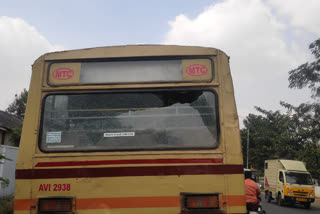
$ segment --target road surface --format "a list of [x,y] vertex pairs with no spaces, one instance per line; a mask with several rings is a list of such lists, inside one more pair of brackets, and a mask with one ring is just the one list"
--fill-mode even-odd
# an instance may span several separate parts
[[295,204],[293,207],[288,205],[282,206],[280,208],[280,206],[276,204],[276,200],[272,200],[271,203],[268,203],[264,198],[264,194],[262,197],[262,204],[263,210],[265,210],[267,214],[308,214],[315,213],[320,214],[320,198],[316,199],[316,201],[315,202],[311,204],[311,208],[310,209],[306,209],[301,205]]

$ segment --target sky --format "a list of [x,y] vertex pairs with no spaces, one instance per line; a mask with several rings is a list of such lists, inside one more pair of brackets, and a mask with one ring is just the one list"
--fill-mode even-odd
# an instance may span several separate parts
[[189,0],[164,0],[160,1],[140,0],[135,1],[123,0],[68,0],[43,1],[33,0],[27,1],[9,0],[0,0],[0,110],[5,110],[14,99],[14,95],[21,92],[24,87],[28,89],[31,75],[31,66],[38,57],[46,52],[104,46],[136,44],[163,44],[190,45],[212,47],[220,49],[230,56],[230,63],[239,117],[243,119],[250,113],[257,113],[253,106],[258,106],[267,110],[281,110],[280,101],[297,105],[303,102],[311,102],[310,90],[288,89],[288,72],[303,63],[314,60],[308,48],[310,43],[320,37],[320,0],[203,0],[199,1]]

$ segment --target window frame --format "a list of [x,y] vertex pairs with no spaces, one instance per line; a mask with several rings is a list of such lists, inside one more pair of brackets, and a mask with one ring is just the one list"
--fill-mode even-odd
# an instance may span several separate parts
[[[201,150],[213,150],[218,148],[221,142],[220,137],[221,133],[220,128],[219,103],[218,95],[216,91],[212,88],[204,87],[199,87],[193,88],[189,87],[187,88],[183,87],[179,88],[175,87],[176,88],[158,88],[136,89],[105,90],[83,91],[76,91],[56,92],[48,93],[42,98],[41,105],[41,115],[39,127],[38,142],[37,144],[39,149],[42,153],[82,153],[105,152],[126,152],[149,151],[175,151],[182,150],[180,151]],[[88,150],[68,150],[50,151],[46,150],[41,147],[42,141],[43,127],[44,119],[45,101],[48,96],[57,95],[65,95],[88,94],[95,94],[118,93],[130,93],[147,92],[172,91],[194,91],[196,90],[203,91],[207,91],[213,93],[215,97],[215,108],[216,118],[217,140],[217,145],[215,146],[203,148],[198,147],[178,148],[167,148],[137,149],[110,149]]]
[[[99,58],[71,60],[59,60],[45,61],[49,63],[46,70],[46,82],[48,86],[52,87],[75,86],[87,86],[106,85],[110,85],[133,84],[146,84],[169,83],[207,83],[211,82],[216,78],[215,71],[215,64],[213,58],[216,55],[189,55],[185,56],[171,56],[137,57],[133,57],[111,58]],[[79,63],[102,62],[115,62],[138,61],[154,61],[183,60],[189,60],[196,59],[208,59],[211,63],[211,73],[212,71],[211,79],[203,81],[190,80],[172,81],[153,81],[125,82],[103,83],[86,83],[64,84],[56,84],[50,83],[50,69],[52,64],[59,63]]]
[[[279,171],[279,179],[278,177],[279,182],[285,183],[284,175],[282,171]],[[281,180],[282,177],[282,182]]]
[[[309,181],[311,181],[310,184],[299,184],[301,185],[313,185],[312,177],[311,174],[303,172],[296,172],[293,171],[289,172],[285,172],[284,175],[287,176],[287,174],[295,174],[293,175],[288,175],[289,177],[291,176],[295,176],[299,174],[299,175],[301,174],[308,175],[310,179]],[[287,183],[287,177],[285,177],[285,182]],[[297,184],[299,183],[290,183],[288,182],[290,184]]]

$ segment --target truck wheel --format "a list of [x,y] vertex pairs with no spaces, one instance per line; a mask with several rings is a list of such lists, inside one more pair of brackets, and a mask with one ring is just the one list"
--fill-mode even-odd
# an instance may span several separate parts
[[268,192],[267,198],[267,202],[270,203],[272,199],[272,193],[270,192]]
[[311,203],[309,202],[305,203],[304,202],[304,207],[305,209],[309,209],[311,207]]
[[277,203],[279,206],[283,206],[284,205],[284,201],[281,197],[281,195],[279,192],[277,199]]
[[265,191],[265,200],[267,200],[268,199],[269,191]]

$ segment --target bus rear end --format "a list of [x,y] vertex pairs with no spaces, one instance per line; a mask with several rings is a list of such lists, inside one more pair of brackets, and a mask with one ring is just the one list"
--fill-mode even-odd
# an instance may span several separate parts
[[109,213],[124,214],[150,213],[173,214],[246,213],[243,170],[238,121],[234,98],[232,83],[227,56],[221,51],[211,48],[172,46],[124,46],[122,47],[108,47],[50,53],[39,58],[34,64],[25,118],[19,152],[16,174],[15,213],[49,214],[54,213],[101,214]]

